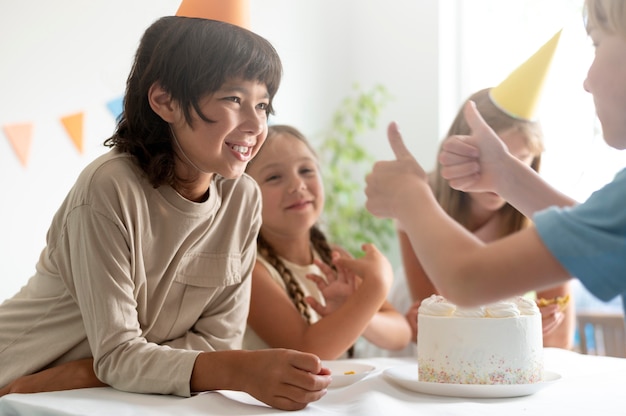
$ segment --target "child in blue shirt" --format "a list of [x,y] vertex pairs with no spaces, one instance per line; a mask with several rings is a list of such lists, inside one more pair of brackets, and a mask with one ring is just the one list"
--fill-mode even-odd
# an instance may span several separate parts
[[[445,141],[439,161],[443,166],[441,173],[453,188],[468,192],[496,192],[528,217],[532,217],[535,225],[488,244],[483,243],[448,216],[440,207],[429,188],[426,174],[406,148],[396,124],[391,122],[388,131],[389,141],[397,160],[377,162],[367,178],[367,208],[376,216],[396,218],[406,232],[417,256],[435,285],[446,298],[462,306],[480,305],[517,294],[559,285],[576,276],[596,297],[606,300],[626,294],[626,180],[626,169],[617,174],[614,180],[580,204],[551,187],[534,170],[514,157],[477,111],[473,102],[468,102],[463,110],[471,130],[471,135],[452,136]],[[586,29],[595,46],[595,57],[584,83],[584,89],[592,94],[606,144],[618,150],[626,147],[626,2],[606,0],[585,0],[584,7]],[[352,267],[357,274],[362,266],[359,261],[341,260],[342,265]]]

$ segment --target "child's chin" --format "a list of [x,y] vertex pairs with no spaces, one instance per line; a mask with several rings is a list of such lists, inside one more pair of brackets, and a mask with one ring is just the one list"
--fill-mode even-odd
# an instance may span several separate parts
[[230,170],[226,172],[221,172],[217,173],[219,174],[226,179],[237,179],[241,177],[244,173],[245,169],[242,168],[241,170]]

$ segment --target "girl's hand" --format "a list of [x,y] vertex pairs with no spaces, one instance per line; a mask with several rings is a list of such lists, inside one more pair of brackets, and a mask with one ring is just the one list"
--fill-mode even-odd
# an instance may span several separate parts
[[[339,308],[355,291],[357,287],[357,278],[353,272],[343,267],[337,267],[337,272],[322,261],[315,259],[315,264],[320,268],[326,279],[318,275],[310,274],[306,277],[315,282],[318,288],[324,297],[325,305],[322,304],[314,298],[310,296],[306,298],[307,303],[322,317],[330,314]],[[333,261],[341,256],[333,250]]]
[[335,260],[335,264],[338,269],[350,270],[359,280],[359,287],[375,282],[383,286],[379,289],[387,295],[393,280],[393,269],[388,259],[377,249],[375,245],[369,243],[362,246],[365,253],[363,257],[355,259],[355,258],[340,257]]
[[561,324],[565,317],[558,304],[551,304],[546,306],[540,306],[539,308],[542,315],[542,328],[544,336],[551,333],[553,331]]
[[413,343],[417,343],[418,324],[417,322],[419,306],[421,305],[421,300],[417,300],[413,304],[406,313],[405,316],[411,329],[411,339]]

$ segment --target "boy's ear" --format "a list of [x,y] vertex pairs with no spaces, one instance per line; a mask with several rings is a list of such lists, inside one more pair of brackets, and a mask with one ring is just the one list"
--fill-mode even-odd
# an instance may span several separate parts
[[178,117],[178,105],[172,99],[170,94],[161,87],[159,83],[155,82],[150,88],[148,92],[148,101],[153,111],[161,117],[165,121],[169,123],[174,123]]

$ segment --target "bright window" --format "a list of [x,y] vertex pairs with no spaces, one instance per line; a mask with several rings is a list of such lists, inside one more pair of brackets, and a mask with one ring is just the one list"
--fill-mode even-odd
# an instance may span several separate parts
[[594,110],[591,95],[584,90],[582,85],[588,68],[593,58],[593,48],[584,28],[582,14],[582,0],[526,0],[517,2],[496,0],[459,0],[459,85],[463,99],[478,89],[496,85],[554,35],[559,29],[563,30],[542,98],[539,116],[546,136],[546,150],[541,174],[558,189],[580,201],[586,200],[589,194],[611,180],[617,171],[626,166],[624,156],[604,143]]
[[[546,149],[542,163],[542,176],[555,187],[579,201],[583,201],[594,191],[610,181],[617,172],[626,166],[626,159],[621,152],[611,148],[603,141],[600,125],[595,114],[591,95],[583,90],[583,83],[594,53],[591,41],[585,31],[582,14],[582,0],[533,0],[513,1],[491,0],[457,0],[457,13],[456,17],[459,71],[456,75],[460,95],[459,102],[477,90],[496,85],[563,27],[563,32],[555,55],[542,98],[539,117],[544,128]],[[619,297],[606,305],[597,300],[576,281],[577,307],[596,309],[614,308],[621,312]]]

